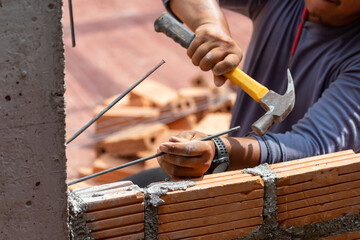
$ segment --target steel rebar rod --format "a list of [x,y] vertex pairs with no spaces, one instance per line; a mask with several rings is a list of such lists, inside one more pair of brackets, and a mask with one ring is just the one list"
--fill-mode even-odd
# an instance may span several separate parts
[[79,130],[70,138],[66,141],[66,144],[68,144],[72,141],[77,137],[89,127],[105,113],[111,108],[119,101],[124,97],[132,90],[150,75],[156,70],[163,64],[166,62],[163,60],[161,60],[160,63],[159,63],[148,72],[140,79],[132,85],[121,94],[112,102],[107,106],[99,113],[85,125]]

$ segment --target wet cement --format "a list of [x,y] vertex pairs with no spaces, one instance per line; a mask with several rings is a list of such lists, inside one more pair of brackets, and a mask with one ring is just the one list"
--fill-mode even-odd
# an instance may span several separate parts
[[68,200],[69,204],[69,217],[70,239],[73,240],[92,240],[93,238],[89,236],[90,230],[87,228],[86,223],[86,219],[85,214],[87,209],[87,205],[77,194],[73,192],[73,193],[69,194]]
[[143,190],[145,197],[144,202],[145,200],[144,207],[145,205],[144,214],[144,220],[145,218],[144,227],[144,234],[145,240],[153,240],[158,239],[158,206],[165,201],[161,199],[161,196],[165,194],[169,191],[181,190],[185,190],[189,187],[194,186],[196,183],[192,181],[184,181],[172,182],[168,182],[154,183],[149,185],[148,187]]

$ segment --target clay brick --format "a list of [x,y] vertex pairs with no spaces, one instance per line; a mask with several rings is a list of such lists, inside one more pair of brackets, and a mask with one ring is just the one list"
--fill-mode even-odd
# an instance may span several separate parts
[[202,74],[197,76],[196,76],[191,79],[190,82],[193,87],[200,87],[213,88],[214,86],[214,85],[211,79],[207,77]]
[[303,162],[298,160],[293,160],[297,162],[293,164],[288,166],[284,166],[280,168],[276,168],[276,164],[271,165],[270,167],[278,174],[280,174],[284,172],[296,171],[302,169],[313,167],[317,167],[325,165],[329,163],[339,162],[344,161],[358,157],[357,155],[353,154],[349,155],[347,155],[335,157],[321,158],[316,160]]
[[264,184],[261,178],[257,176],[241,178],[235,178],[232,180],[224,181],[215,183],[211,183],[197,186],[190,187],[185,191],[176,191],[170,192],[161,198],[166,202],[163,204],[168,204],[176,202],[181,202],[207,198],[222,195],[230,194],[238,192],[244,192],[246,193],[258,189],[263,189]]
[[189,130],[193,129],[196,124],[197,120],[196,116],[193,114],[189,115],[188,115],[167,123],[168,128],[173,130],[175,129],[178,130]]
[[229,113],[208,113],[194,128],[194,130],[202,132],[209,134],[213,134],[226,130],[230,124],[231,118],[231,114]]
[[127,205],[138,203],[138,204],[142,204],[144,196],[142,192],[141,191],[136,189],[132,190],[126,190],[126,188],[122,189],[119,189],[118,193],[106,194],[98,196],[92,197],[87,198],[83,200],[87,203],[89,212],[92,211],[112,208]]
[[315,163],[311,166],[306,166],[306,167],[294,170],[278,172],[275,170],[276,173],[279,179],[277,186],[289,185],[301,182],[305,182],[311,180],[315,182],[325,182],[328,184],[336,183],[337,181],[338,175],[343,174],[360,171],[360,166],[359,155],[356,155],[356,157],[349,157],[349,159],[342,159],[337,161],[320,163],[319,164]]
[[[128,234],[131,236],[135,233],[139,232],[144,230],[144,224],[142,223],[137,223],[139,224],[135,224],[121,227],[104,230],[93,232],[90,233],[89,236],[94,238],[97,239],[101,239],[119,236],[125,237],[129,237]],[[135,234],[138,236],[143,236],[143,232],[139,234]],[[129,239],[131,238],[127,238],[125,239]],[[115,238],[118,239],[120,238]]]
[[[280,196],[288,194],[295,193],[310,189],[316,189],[325,185],[327,185],[326,184],[319,182],[314,182],[310,180],[310,181],[300,183],[292,185],[282,186],[278,187],[277,190],[278,196]],[[352,181],[360,179],[360,172],[354,172],[356,173],[351,173],[338,176],[337,180],[339,184],[340,183],[343,183]]]
[[263,197],[263,191],[259,189],[260,190],[255,190],[248,193],[237,193],[226,195],[222,195],[211,198],[195,200],[187,202],[178,202],[173,204],[161,205],[159,206],[158,210],[158,214],[162,214],[171,213],[189,210],[196,209],[230,203],[238,201],[242,201],[255,199],[259,199]]
[[[109,134],[115,131],[129,127],[135,125],[136,123],[141,124],[146,120],[153,121],[158,118],[160,114],[159,110],[154,108],[138,107],[125,106],[119,105],[121,106],[115,106],[109,110],[102,116],[96,121],[95,127],[96,132],[102,132],[100,133],[108,132]],[[95,109],[94,115],[98,114],[99,112],[103,110],[104,106],[100,106]]]
[[[121,100],[116,103],[116,105],[114,105],[114,107],[119,106],[125,106],[129,104],[130,100],[130,99],[129,95],[125,95]],[[119,94],[114,95],[105,99],[103,102],[103,107],[105,107],[109,105],[111,103],[117,98],[120,96],[120,92]]]
[[[222,205],[224,208],[222,212],[217,210],[201,217],[197,217],[196,214],[189,214],[192,213],[188,211],[181,213],[187,217],[178,221],[172,222],[168,222],[164,214],[164,218],[159,217],[159,222],[166,221],[158,226],[159,233],[166,232],[188,229],[196,227],[206,226],[216,224],[243,219],[248,219],[254,217],[259,217],[261,223],[262,219],[261,214],[262,216],[262,208],[249,207],[249,209],[236,210],[236,208],[231,208],[231,206],[228,210],[226,205]],[[208,208],[210,211],[216,207],[212,208]],[[225,211],[230,210],[227,212]]]
[[[360,187],[360,180],[356,181],[348,182],[346,182],[334,185],[326,186],[316,186],[316,188],[315,189],[307,190],[302,189],[302,191],[300,192],[295,193],[281,196],[278,196],[278,204],[286,203],[287,202],[291,202],[303,199],[309,199],[316,196],[319,196],[335,192],[341,192],[339,191],[349,190]],[[358,179],[360,179],[360,172],[359,175],[358,173],[359,177]]]
[[165,214],[159,214],[158,218],[160,222],[166,223],[189,219],[194,218],[198,218],[217,215],[219,214],[233,212],[242,211],[241,215],[245,217],[248,216],[256,216],[261,215],[263,203],[263,199],[262,198],[240,202],[235,202],[227,204],[220,205],[186,211],[180,211],[175,213]]
[[233,109],[233,107],[235,103],[237,96],[235,92],[230,92],[226,97],[226,101],[225,99],[221,106],[216,111],[216,112],[231,113]]
[[119,155],[120,156],[128,156],[135,155],[139,151],[148,151],[153,149],[157,144],[157,139],[160,135],[165,133],[167,129],[166,125],[162,124],[151,124],[149,125],[140,125],[131,129],[128,131],[123,131],[117,135],[111,136],[102,141],[101,146],[105,151],[105,152]]
[[[360,188],[355,188],[357,189],[352,189],[333,193],[329,194],[324,194],[320,196],[308,198],[292,202],[282,204],[278,204],[278,212],[280,213],[296,209],[301,209],[315,205],[332,202],[338,200],[345,199],[357,196],[360,196]],[[331,189],[331,186],[327,188]]]
[[97,220],[100,220],[114,217],[119,216],[123,216],[132,214],[136,213],[140,213],[144,212],[144,204],[142,203],[136,203],[134,204],[117,207],[101,210],[99,210],[91,212],[87,212],[86,215],[87,221],[90,222]]
[[[353,210],[357,212],[359,211],[360,196],[359,196],[354,197],[325,203],[323,204],[319,204],[308,207],[298,209],[290,211],[283,212],[278,214],[278,217],[279,221],[287,219],[290,219],[308,215],[308,216],[316,214],[321,214],[324,212],[331,212],[331,210],[334,210],[340,208],[344,208],[349,207],[354,208]],[[334,216],[328,219],[339,217],[342,215],[336,215],[338,216]],[[301,225],[306,225],[304,224],[298,224]],[[354,214],[356,213],[351,213]],[[308,218],[311,219],[313,218]]]
[[208,109],[211,112],[223,111],[228,112],[228,110],[224,110],[224,108],[226,109],[234,104],[236,97],[236,93],[235,93],[229,88],[215,88],[213,89],[212,90],[212,94],[210,100]]
[[[82,182],[68,186],[69,191],[72,192],[77,189],[85,188],[89,187],[94,186],[94,183],[90,183],[86,181],[84,182]],[[72,180],[68,180],[71,181],[76,179],[70,179]]]
[[[164,233],[158,235],[159,239],[159,240],[166,239],[183,239],[192,237],[193,238],[200,235],[210,234],[229,230],[233,230],[233,231],[239,228],[243,228],[245,226],[250,226],[248,225],[253,224],[254,228],[258,227],[259,225],[259,218],[255,218],[253,219],[244,219],[230,222],[213,225],[209,225],[204,227],[200,227],[183,230],[177,231],[176,232]],[[249,232],[248,228],[246,228]]]
[[137,97],[145,100],[154,105],[152,106],[159,107],[164,106],[174,101],[178,98],[177,93],[175,90],[159,82],[149,79],[145,79],[147,80],[143,82],[131,91],[129,95],[130,97],[130,104],[133,104],[133,99]]
[[180,98],[175,101],[170,103],[167,105],[160,108],[159,109],[161,114],[160,119],[161,117],[161,121],[165,121],[170,122],[178,118],[183,117],[190,114],[195,113],[197,109],[197,105],[194,99],[190,98]]
[[[107,153],[103,154],[94,161],[93,165],[93,169],[95,173],[115,167],[129,162],[129,160],[122,158],[116,157],[111,154]],[[110,172],[101,176],[97,177],[100,181],[106,179],[107,182],[113,182],[126,177],[137,173],[143,170],[144,168],[144,163],[140,163],[138,164],[132,165],[121,169]]]
[[353,240],[360,239],[360,231],[355,231],[353,232],[349,232],[328,237],[324,238],[319,239],[321,240]]
[[327,210],[324,212],[318,212],[314,214],[304,216],[286,220],[284,221],[279,221],[281,227],[283,228],[287,228],[291,226],[306,225],[308,225],[315,222],[320,222],[340,217],[345,216],[350,214],[351,215],[358,214],[360,211],[360,206],[359,204],[355,204],[353,205],[344,207],[337,209],[331,210]]
[[281,171],[279,170],[283,168],[286,170],[295,166],[304,164],[305,163],[314,163],[314,162],[326,159],[330,159],[349,156],[354,156],[354,154],[355,154],[353,150],[345,150],[347,151],[343,151],[326,154],[305,158],[283,162],[278,163],[274,164],[271,165],[271,169],[275,171]]
[[236,229],[232,229],[228,231],[218,232],[220,233],[209,234],[201,236],[196,236],[196,239],[199,240],[230,240],[245,236],[249,234],[253,231],[259,227],[257,226],[253,226],[255,227],[251,227]]
[[119,191],[119,189],[130,186],[133,186],[133,183],[130,181],[120,181],[112,183],[111,183],[95,186],[79,189],[74,190],[74,194],[75,193],[81,197],[85,197],[90,196],[96,193],[101,193],[115,191],[115,192]]
[[119,236],[112,237],[110,238],[106,238],[106,240],[135,240],[144,239],[144,233],[142,232],[139,233],[131,234]]
[[89,229],[91,229],[91,231],[96,231],[106,229],[114,228],[123,226],[132,225],[138,223],[143,223],[144,221],[144,214],[143,212],[141,213],[137,213],[123,216],[119,216],[111,218],[96,221],[90,222],[87,223],[88,230]]
[[197,99],[209,97],[212,95],[212,91],[210,88],[206,87],[191,87],[189,88],[182,88],[178,90],[178,94],[179,98],[183,99],[186,98],[191,98],[196,100]]

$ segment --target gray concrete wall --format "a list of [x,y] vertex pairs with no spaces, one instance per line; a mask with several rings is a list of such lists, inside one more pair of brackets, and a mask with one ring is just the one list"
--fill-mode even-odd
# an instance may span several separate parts
[[0,240],[33,239],[68,239],[67,212],[66,162],[65,151],[64,72],[64,51],[61,20],[62,14],[62,0],[25,0],[21,1],[7,0],[0,0],[0,236]]

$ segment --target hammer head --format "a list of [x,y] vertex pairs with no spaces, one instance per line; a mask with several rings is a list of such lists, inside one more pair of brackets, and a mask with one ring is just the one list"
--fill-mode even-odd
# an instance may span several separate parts
[[260,101],[261,105],[267,112],[252,125],[252,129],[257,135],[262,137],[270,128],[275,122],[280,122],[284,120],[289,114],[292,110],[294,106],[295,102],[295,92],[293,80],[289,69],[287,69],[287,74],[288,82],[287,89],[284,95],[280,95],[270,90],[267,94],[264,95]]

